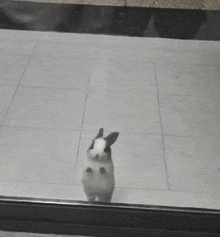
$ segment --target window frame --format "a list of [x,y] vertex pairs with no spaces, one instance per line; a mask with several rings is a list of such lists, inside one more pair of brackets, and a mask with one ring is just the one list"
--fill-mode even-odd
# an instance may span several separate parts
[[144,205],[114,204],[116,203],[91,203],[80,201],[32,198],[12,197],[0,196],[0,230],[5,231],[26,232],[71,235],[98,236],[112,237],[129,236],[155,236],[159,237],[170,236],[186,237],[197,236],[211,237],[220,236],[220,210],[172,207]]

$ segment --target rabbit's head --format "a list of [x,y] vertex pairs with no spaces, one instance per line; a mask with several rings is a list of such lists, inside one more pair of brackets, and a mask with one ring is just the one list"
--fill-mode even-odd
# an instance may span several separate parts
[[119,133],[117,132],[110,133],[107,137],[103,137],[103,135],[104,131],[102,127],[99,131],[99,132],[95,138],[94,138],[90,147],[88,148],[87,153],[89,159],[93,159],[97,161],[106,161],[111,159],[111,145],[117,140]]

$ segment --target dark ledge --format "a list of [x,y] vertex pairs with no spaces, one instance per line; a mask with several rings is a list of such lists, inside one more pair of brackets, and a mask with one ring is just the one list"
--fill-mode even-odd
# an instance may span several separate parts
[[209,237],[220,236],[220,210],[203,209],[193,208],[182,208],[158,206],[134,205],[109,203],[111,204],[93,203],[78,201],[25,198],[8,197],[0,196],[0,229],[4,231],[62,234],[75,235],[100,236],[110,237],[117,236],[145,236],[149,237],[153,236],[162,237],[170,236],[181,237],[190,236],[194,237],[199,236]]

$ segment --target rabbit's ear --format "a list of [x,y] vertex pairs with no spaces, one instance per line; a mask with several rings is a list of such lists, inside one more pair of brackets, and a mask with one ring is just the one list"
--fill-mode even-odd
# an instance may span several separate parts
[[99,132],[96,137],[97,138],[103,137],[104,129],[102,128],[100,128]]
[[105,138],[107,143],[106,146],[110,147],[113,143],[114,144],[117,139],[119,135],[119,133],[118,132],[114,132],[110,134]]

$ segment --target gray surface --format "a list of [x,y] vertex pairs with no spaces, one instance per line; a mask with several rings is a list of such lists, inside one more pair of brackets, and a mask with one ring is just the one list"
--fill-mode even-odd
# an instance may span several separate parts
[[220,207],[219,138],[220,129],[219,94],[220,46],[220,42],[172,40],[153,38],[138,38],[76,34],[69,34],[0,30],[1,66],[2,75],[0,81],[1,97],[0,110],[1,114],[0,141],[1,160],[0,165],[0,195],[86,200],[81,184],[80,178],[86,151],[100,127],[104,127],[106,132],[120,131],[119,139],[112,148],[115,167],[116,187],[112,202],[218,208]]

